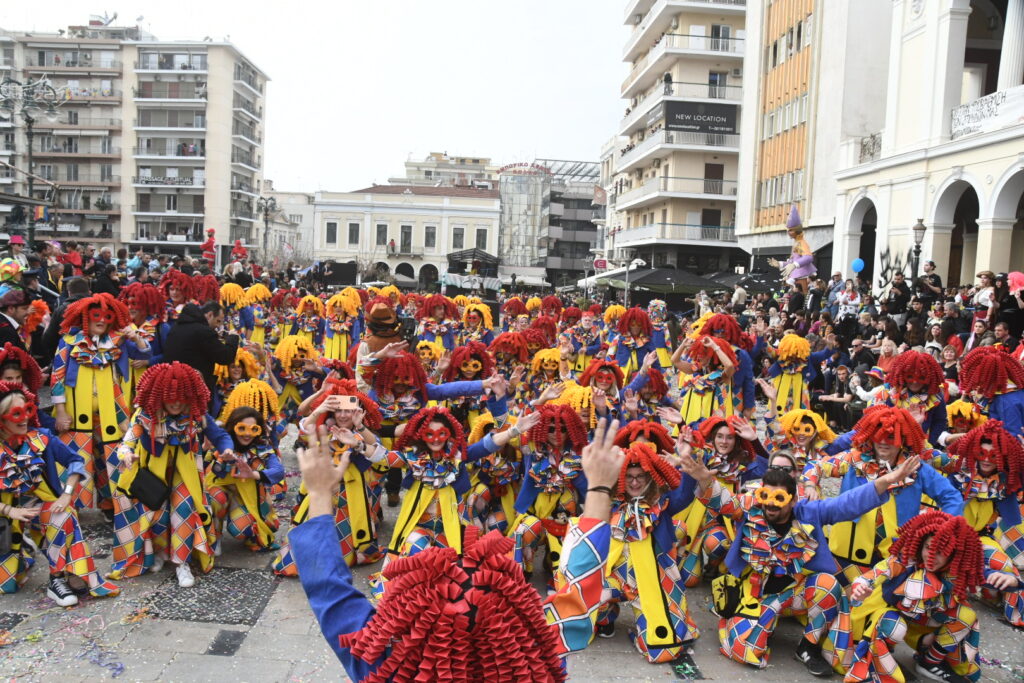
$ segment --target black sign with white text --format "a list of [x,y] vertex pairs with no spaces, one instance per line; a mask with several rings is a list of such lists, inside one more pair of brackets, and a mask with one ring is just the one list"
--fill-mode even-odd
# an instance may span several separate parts
[[665,126],[667,130],[705,133],[732,134],[737,133],[738,117],[738,106],[733,104],[702,103],[683,101],[669,101],[664,103],[665,109]]

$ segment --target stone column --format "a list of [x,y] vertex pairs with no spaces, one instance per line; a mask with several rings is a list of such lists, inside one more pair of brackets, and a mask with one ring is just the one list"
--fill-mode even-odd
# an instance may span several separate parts
[[978,234],[964,234],[963,239],[963,251],[959,284],[971,284],[975,282],[975,273],[982,269],[977,267]]
[[997,90],[1001,91],[1024,84],[1024,0],[1008,0],[1006,17],[1001,48]]
[[[941,277],[944,284],[949,282],[949,263],[951,236],[954,226],[950,224],[935,224],[928,227],[922,247],[921,261],[930,260],[935,262],[936,266],[935,273]],[[922,266],[919,272],[924,273]]]
[[976,263],[975,265],[976,271],[990,270],[996,273],[1009,271],[1011,250],[1013,219],[1006,219],[995,218],[991,219],[978,219],[978,237]]

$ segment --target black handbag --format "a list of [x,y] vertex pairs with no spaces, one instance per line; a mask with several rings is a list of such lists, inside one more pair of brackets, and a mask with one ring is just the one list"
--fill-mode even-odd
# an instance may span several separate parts
[[137,500],[150,510],[160,510],[169,497],[170,487],[165,483],[144,464],[140,462],[138,471],[129,489],[130,497]]

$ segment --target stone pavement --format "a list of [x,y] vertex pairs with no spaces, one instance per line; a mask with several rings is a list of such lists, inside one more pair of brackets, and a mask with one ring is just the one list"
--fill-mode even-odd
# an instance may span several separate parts
[[[0,678],[13,681],[94,681],[114,678],[127,681],[327,681],[344,679],[343,671],[323,639],[297,580],[275,578],[269,569],[271,554],[253,554],[229,538],[215,569],[186,590],[178,587],[170,564],[159,574],[121,581],[122,595],[112,599],[86,600],[76,608],[57,608],[45,596],[46,567],[37,565],[19,594],[0,596]],[[732,663],[718,654],[715,618],[707,610],[709,591],[700,588],[689,592],[690,608],[703,634],[692,657],[704,678],[725,681],[814,681],[791,655],[801,629],[793,620],[784,621],[777,634],[771,666],[761,672]],[[614,638],[596,640],[586,652],[571,657],[569,667],[571,681],[629,681],[686,680],[696,674],[666,665],[649,665],[634,651],[626,633],[632,617],[624,613]],[[981,606],[983,655],[987,658],[982,680],[1024,681],[1024,634],[995,621],[995,611]],[[88,511],[81,516],[100,570],[109,569],[110,529],[102,515]],[[287,450],[285,461],[293,491],[297,487],[294,454]],[[366,590],[371,567],[355,571],[360,587]],[[387,539],[396,509],[388,509],[382,536]],[[907,662],[908,651],[901,649],[901,660]],[[287,519],[285,504],[280,513]]]

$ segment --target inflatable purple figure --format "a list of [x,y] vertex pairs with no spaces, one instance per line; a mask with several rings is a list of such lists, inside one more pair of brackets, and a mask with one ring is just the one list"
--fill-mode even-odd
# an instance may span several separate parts
[[787,223],[787,233],[793,241],[792,254],[785,262],[771,261],[773,266],[780,268],[783,279],[788,285],[796,284],[805,295],[808,291],[810,279],[817,275],[817,271],[814,262],[813,252],[804,236],[802,223],[797,206],[793,204]]

